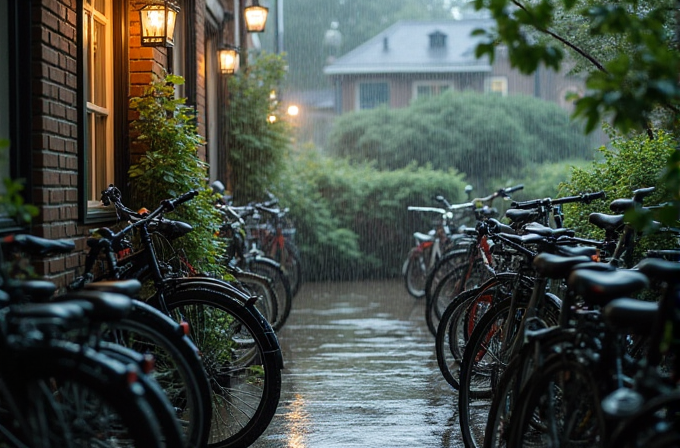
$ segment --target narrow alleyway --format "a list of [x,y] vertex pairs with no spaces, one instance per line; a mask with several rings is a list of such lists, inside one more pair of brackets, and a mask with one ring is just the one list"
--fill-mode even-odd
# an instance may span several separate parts
[[305,284],[294,301],[291,317],[279,336],[285,361],[282,397],[277,414],[267,431],[253,446],[259,448],[309,448],[352,447],[419,448],[460,447],[455,395],[439,373],[433,348],[433,338],[427,329],[424,318],[424,300],[415,300],[407,294],[401,280],[379,282],[358,282]]

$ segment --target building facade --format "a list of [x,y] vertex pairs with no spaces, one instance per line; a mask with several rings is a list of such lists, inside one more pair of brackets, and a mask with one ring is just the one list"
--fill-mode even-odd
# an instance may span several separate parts
[[583,81],[579,78],[542,68],[532,75],[524,75],[511,67],[507,55],[502,48],[498,49],[493,63],[487,57],[477,58],[474,50],[483,37],[472,35],[475,29],[488,29],[494,22],[487,19],[467,19],[462,20],[400,21],[325,67],[324,72],[330,79],[335,91],[335,109],[337,114],[372,108],[383,105],[393,108],[405,107],[419,97],[433,95],[446,91],[476,91],[505,96],[520,94],[533,96],[558,103],[569,111],[573,105],[566,97],[567,92],[577,94],[585,92]]
[[211,165],[210,178],[224,178],[227,169],[223,135],[225,84],[218,66],[217,49],[225,44],[245,47],[247,43],[242,13],[243,0],[179,0],[173,47],[142,46],[139,9],[153,0],[0,0],[0,138],[3,142],[0,177],[25,180],[25,199],[40,209],[30,228],[23,228],[7,217],[0,216],[0,233],[20,231],[51,239],[62,238],[75,240],[77,250],[72,254],[44,259],[36,264],[37,272],[63,286],[75,276],[84,259],[85,242],[92,228],[115,223],[115,214],[99,203],[99,193],[111,182],[126,192],[128,167],[134,162],[137,148],[130,144],[130,123],[135,117],[129,108],[129,98],[141,95],[154,77],[169,73],[183,76],[186,83],[177,90],[196,111],[199,133],[208,140],[199,155]]

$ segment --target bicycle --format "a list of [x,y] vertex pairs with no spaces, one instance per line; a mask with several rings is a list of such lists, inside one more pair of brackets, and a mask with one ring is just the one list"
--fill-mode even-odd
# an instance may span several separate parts
[[[114,205],[117,212],[128,224],[118,232],[100,229],[102,237],[90,243],[89,268],[99,265],[101,278],[150,280],[154,290],[147,303],[162,311],[176,321],[188,324],[190,337],[202,355],[203,365],[212,385],[211,398],[213,410],[208,447],[244,446],[252,443],[267,428],[277,408],[280,395],[282,359],[280,347],[272,327],[253,305],[258,297],[248,295],[231,284],[212,277],[183,277],[174,269],[169,268],[157,258],[151,236],[155,232],[162,232],[169,226],[163,226],[163,215],[194,196],[195,192],[186,193],[178,198],[163,201],[154,211],[141,215],[125,207],[120,200],[120,193],[113,185],[101,194],[104,205]],[[116,259],[116,249],[128,249],[124,258]],[[136,246],[130,242],[131,235],[135,236]]]
[[[113,346],[107,351],[70,341],[69,332],[85,330],[104,316],[122,316],[129,311],[130,299],[125,296],[104,293],[74,294],[64,297],[62,302],[50,304],[27,303],[28,297],[55,292],[56,286],[50,282],[35,280],[15,280],[3,269],[0,275],[0,296],[2,300],[0,311],[0,351],[4,359],[0,371],[0,435],[16,446],[80,446],[93,443],[103,446],[149,446],[182,447],[179,428],[171,405],[152,378],[146,375],[152,365],[134,359],[131,351],[124,355]],[[2,240],[3,249],[0,253],[0,265],[4,265],[4,251],[20,245],[33,254],[71,251],[73,242],[55,242],[28,235],[11,235]],[[122,356],[109,356],[115,351]]]

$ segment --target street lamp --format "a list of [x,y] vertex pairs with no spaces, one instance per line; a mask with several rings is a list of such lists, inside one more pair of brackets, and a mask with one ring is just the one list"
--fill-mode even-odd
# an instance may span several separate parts
[[253,33],[260,33],[264,32],[268,14],[268,8],[259,5],[259,0],[254,0],[250,6],[244,8],[244,13],[247,31]]
[[141,46],[152,46],[171,47],[175,44],[173,38],[177,15],[180,9],[178,5],[169,0],[149,0],[139,11],[140,15],[141,35]]
[[221,74],[233,74],[238,70],[239,66],[239,52],[237,48],[232,46],[228,46],[218,50],[218,56]]

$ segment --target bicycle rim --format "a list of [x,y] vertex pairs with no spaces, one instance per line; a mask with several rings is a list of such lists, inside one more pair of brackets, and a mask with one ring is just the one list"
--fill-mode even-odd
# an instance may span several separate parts
[[212,387],[211,396],[213,408],[213,416],[208,446],[218,448],[248,446],[264,432],[276,412],[281,392],[280,349],[271,345],[275,337],[273,330],[265,328],[252,312],[257,313],[254,309],[247,309],[242,303],[223,294],[203,288],[188,288],[171,293],[166,299],[166,305],[174,319],[188,322],[191,330],[191,338],[201,352],[205,368]]

